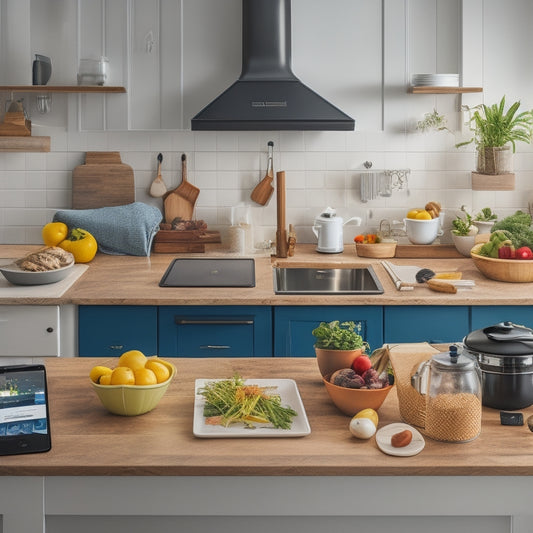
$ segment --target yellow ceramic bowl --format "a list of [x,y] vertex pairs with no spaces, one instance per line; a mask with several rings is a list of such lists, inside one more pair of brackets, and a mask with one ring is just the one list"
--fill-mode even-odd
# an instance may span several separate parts
[[491,258],[471,253],[471,256],[475,265],[481,273],[485,275],[487,278],[500,281],[520,283],[533,281],[533,260],[507,259],[501,259]]
[[331,376],[327,375],[322,377],[326,389],[332,401],[340,411],[349,416],[353,416],[358,412],[364,409],[369,408],[373,409],[377,411],[381,406],[385,400],[393,385],[389,385],[381,389],[352,389],[335,385],[329,381]]
[[95,391],[101,402],[111,413],[126,416],[134,416],[146,413],[154,409],[165,393],[176,372],[175,366],[167,361],[156,359],[170,369],[170,377],[164,382],[153,385],[102,385],[91,382]]

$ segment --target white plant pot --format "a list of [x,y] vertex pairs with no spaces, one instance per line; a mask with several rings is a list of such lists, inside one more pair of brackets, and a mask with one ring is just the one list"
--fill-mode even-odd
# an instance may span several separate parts
[[478,234],[486,234],[490,233],[491,229],[494,224],[494,221],[473,221],[473,223],[478,229]]
[[464,256],[470,257],[470,250],[475,246],[476,235],[466,236],[459,236],[452,233],[452,238],[455,246],[458,252]]

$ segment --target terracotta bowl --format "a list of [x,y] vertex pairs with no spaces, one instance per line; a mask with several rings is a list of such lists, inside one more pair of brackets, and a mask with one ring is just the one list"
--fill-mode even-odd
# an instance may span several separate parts
[[363,353],[362,349],[352,350],[333,350],[317,348],[315,346],[315,350],[317,362],[321,375],[331,374],[337,370],[344,368],[350,368],[354,360]]
[[337,408],[346,415],[353,416],[358,412],[364,409],[369,408],[373,409],[377,411],[381,406],[385,400],[393,385],[387,386],[381,389],[352,389],[338,386],[329,382],[330,375],[322,377],[325,386],[330,398]]
[[477,269],[488,278],[499,281],[521,283],[533,281],[533,260],[507,259],[502,259],[490,258],[471,253],[471,256]]
[[91,382],[94,389],[103,406],[111,413],[124,416],[135,416],[147,413],[155,408],[165,393],[176,372],[176,368],[173,364],[163,360],[158,360],[168,368],[170,372],[170,376],[166,381],[153,385],[102,385]]

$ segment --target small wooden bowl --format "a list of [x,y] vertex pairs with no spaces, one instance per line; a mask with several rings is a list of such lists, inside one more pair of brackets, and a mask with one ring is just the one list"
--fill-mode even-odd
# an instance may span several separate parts
[[377,258],[391,258],[395,256],[395,254],[397,243],[395,242],[382,242],[380,243],[369,244],[359,243],[355,243],[356,250],[356,254],[360,257]]
[[471,253],[471,256],[477,269],[488,278],[498,281],[520,283],[533,282],[533,260],[507,259],[499,259],[486,257]]
[[353,389],[342,387],[335,385],[329,381],[331,375],[327,375],[322,377],[325,386],[330,398],[337,408],[346,415],[353,416],[358,412],[367,408],[373,409],[377,411],[382,405],[393,386],[389,385],[381,389]]

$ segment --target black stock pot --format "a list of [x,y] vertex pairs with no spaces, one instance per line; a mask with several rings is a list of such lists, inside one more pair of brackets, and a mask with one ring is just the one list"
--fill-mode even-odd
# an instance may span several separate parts
[[525,408],[533,404],[533,330],[510,322],[504,322],[469,333],[463,340],[463,352],[472,356],[477,360],[482,372],[482,405],[501,410],[513,410]]

